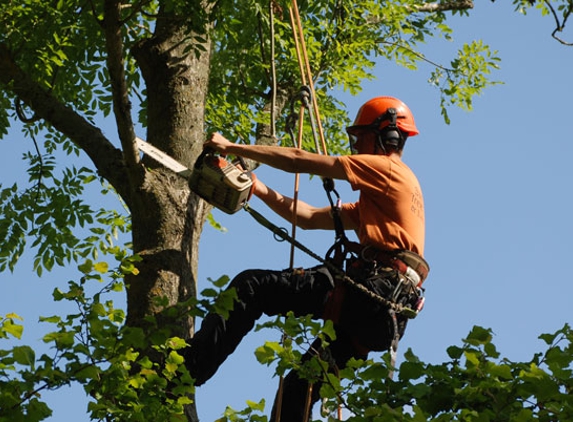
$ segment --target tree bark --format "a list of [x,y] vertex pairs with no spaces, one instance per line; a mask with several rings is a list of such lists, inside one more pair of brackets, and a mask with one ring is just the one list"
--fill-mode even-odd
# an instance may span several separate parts
[[[140,187],[134,192],[132,214],[134,251],[144,258],[139,275],[128,278],[128,323],[138,325],[140,320],[147,315],[153,315],[162,310],[152,300],[157,297],[167,297],[169,305],[173,305],[196,294],[198,242],[209,207],[190,192],[186,181],[154,161],[143,159],[147,169]],[[204,138],[204,109],[208,86],[210,50],[209,45],[203,45],[204,50],[200,56],[189,54],[188,50],[196,47],[187,22],[165,16],[159,19],[154,36],[144,40],[135,46],[132,51],[142,71],[147,91],[147,141],[156,146],[190,168],[201,151]],[[189,318],[181,334],[187,339],[192,333],[192,322]]]
[[[143,259],[139,266],[140,274],[126,278],[128,303],[127,325],[141,326],[146,316],[156,316],[159,326],[172,328],[172,334],[188,340],[193,334],[193,318],[184,316],[177,320],[166,320],[161,313],[166,307],[170,307],[197,295],[198,245],[203,226],[211,207],[190,191],[187,181],[151,160],[144,159],[146,168],[141,185],[132,194],[133,249]],[[166,17],[159,20],[154,36],[139,43],[132,51],[142,71],[147,91],[147,141],[156,146],[191,169],[204,141],[204,111],[208,87],[210,51],[209,40],[202,47],[200,55],[190,54],[189,49],[195,49],[193,33],[186,22]],[[190,405],[186,410],[188,420],[197,421],[195,406]]]

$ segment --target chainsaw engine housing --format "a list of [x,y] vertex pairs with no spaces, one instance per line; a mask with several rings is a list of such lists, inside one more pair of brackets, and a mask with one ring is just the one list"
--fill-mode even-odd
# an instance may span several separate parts
[[208,151],[204,151],[199,157],[195,165],[189,182],[191,190],[208,202],[228,214],[233,214],[242,208],[244,204],[248,201],[253,183],[252,178],[249,172],[241,169],[225,158]]

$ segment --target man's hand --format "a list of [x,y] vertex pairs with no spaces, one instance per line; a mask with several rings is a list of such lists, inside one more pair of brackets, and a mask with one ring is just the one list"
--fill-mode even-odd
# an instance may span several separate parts
[[223,155],[226,155],[228,152],[228,148],[234,144],[228,140],[218,132],[212,134],[210,138],[203,144],[204,148],[211,148]]

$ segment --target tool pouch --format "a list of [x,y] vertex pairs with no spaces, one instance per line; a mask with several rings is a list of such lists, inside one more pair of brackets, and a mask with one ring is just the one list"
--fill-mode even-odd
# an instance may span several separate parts
[[233,163],[221,156],[217,154],[211,149],[205,149],[198,158],[195,164],[189,183],[192,191],[211,204],[228,214],[232,214],[240,210],[250,197],[251,190],[253,185],[253,179],[250,172],[243,170]]

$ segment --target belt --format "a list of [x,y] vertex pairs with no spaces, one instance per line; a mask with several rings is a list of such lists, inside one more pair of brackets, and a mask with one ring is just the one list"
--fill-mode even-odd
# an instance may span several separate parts
[[386,266],[391,268],[403,275],[417,287],[421,287],[429,271],[429,267],[423,258],[413,252],[404,250],[390,251],[381,250],[371,246],[362,247],[360,244],[360,249],[358,256],[366,262],[374,262],[382,266]]

